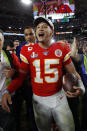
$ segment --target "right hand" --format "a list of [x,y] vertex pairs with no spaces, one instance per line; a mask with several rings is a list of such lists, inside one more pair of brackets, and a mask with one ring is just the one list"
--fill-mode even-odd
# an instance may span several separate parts
[[8,112],[10,112],[10,109],[8,104],[12,104],[11,95],[9,93],[5,93],[4,95],[3,93],[2,100],[2,108]]
[[71,46],[75,46],[77,49],[78,41],[76,37],[74,37],[73,42],[71,45]]

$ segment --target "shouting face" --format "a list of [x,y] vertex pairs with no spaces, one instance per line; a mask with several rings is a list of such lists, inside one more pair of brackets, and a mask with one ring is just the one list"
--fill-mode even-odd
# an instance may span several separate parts
[[36,36],[39,42],[41,43],[48,44],[51,39],[53,34],[53,30],[51,28],[47,23],[43,22],[42,22],[38,24],[36,28]]

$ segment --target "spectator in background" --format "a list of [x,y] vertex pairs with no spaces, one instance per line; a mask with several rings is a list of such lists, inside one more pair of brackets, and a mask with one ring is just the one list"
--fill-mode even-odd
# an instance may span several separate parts
[[57,7],[54,8],[57,8],[56,13],[72,13],[72,11],[68,5],[64,5],[63,1],[65,0],[56,0],[57,2]]
[[[85,95],[82,97],[82,122],[81,120],[82,126],[82,131],[87,131],[87,44],[85,48],[83,48],[82,61],[82,74],[81,72],[82,79],[86,89]],[[86,40],[86,42],[87,42],[87,41]]]
[[14,49],[14,45],[12,41],[10,40],[4,42],[4,46],[3,49],[10,51],[10,50],[13,51],[14,51],[15,47]]
[[2,94],[4,89],[10,84],[11,80],[10,78],[14,75],[15,70],[10,68],[12,67],[13,69],[11,56],[9,52],[5,50],[2,50],[4,43],[4,37],[3,32],[4,31],[0,30],[0,49],[1,55],[0,59],[1,57],[0,66],[0,131],[1,131],[1,129],[2,127],[2,130],[7,131],[16,131],[15,122],[15,120],[12,112],[10,113],[7,112],[2,109],[1,104]]
[[26,27],[24,30],[24,34],[25,42],[21,44],[20,45],[17,49],[16,53],[18,57],[20,62],[21,62],[20,55],[21,48],[26,44],[30,44],[35,43],[35,36],[34,29],[31,27]]
[[[83,48],[83,53],[81,54],[78,53],[78,49],[77,42],[74,43],[71,49],[72,49],[72,54],[71,54],[73,58],[77,63],[77,66],[80,67],[80,65],[81,65],[80,74],[85,87],[86,91],[83,97],[82,98],[82,121],[81,119],[82,130],[80,131],[87,131],[87,44],[86,46],[87,42],[86,40],[85,43],[83,39],[82,41],[83,45],[82,50]],[[81,64],[79,64],[80,62]]]
[[14,47],[15,49],[20,45],[20,41],[18,40],[14,40],[13,45],[14,43]]
[[[75,131],[81,131],[80,117],[79,114],[79,105],[80,103],[79,96],[75,98],[68,98],[68,102],[74,118],[75,127]],[[77,61],[75,58],[75,53],[76,55],[78,42],[77,38],[74,37],[73,43],[71,45],[71,58],[74,65],[76,69],[76,70],[80,75],[81,77],[81,68],[82,60]],[[79,60],[79,55],[78,58]]]

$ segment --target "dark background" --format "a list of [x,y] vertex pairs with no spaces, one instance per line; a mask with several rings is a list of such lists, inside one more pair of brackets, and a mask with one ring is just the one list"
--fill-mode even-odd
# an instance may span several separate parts
[[[32,4],[27,6],[22,3],[21,0],[0,0],[0,28],[4,30],[5,31],[9,31],[13,32],[11,31],[16,32],[14,31],[23,33],[24,28],[27,26],[32,26],[33,24],[33,6]],[[75,0],[76,10],[76,15],[74,19],[70,19],[70,21],[66,23],[55,23],[55,32],[59,32],[64,31],[72,31],[73,33],[74,34],[69,34],[65,35],[67,34],[57,36],[58,37],[63,38],[72,37],[76,35],[81,36],[86,35],[87,29],[87,0]],[[32,2],[40,2],[40,0],[32,0]],[[55,33],[55,37],[56,37],[56,33]],[[11,27],[11,29],[8,28]],[[63,28],[60,27],[62,26]],[[72,27],[73,26],[75,27]]]

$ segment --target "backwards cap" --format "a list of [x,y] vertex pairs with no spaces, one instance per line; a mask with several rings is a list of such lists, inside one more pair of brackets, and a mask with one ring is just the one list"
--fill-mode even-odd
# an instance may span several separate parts
[[50,22],[52,21],[48,19],[43,17],[39,17],[35,19],[34,22],[35,27],[37,27],[38,24],[42,22],[45,22],[46,23],[50,26],[52,30],[54,30],[54,26],[52,22]]

